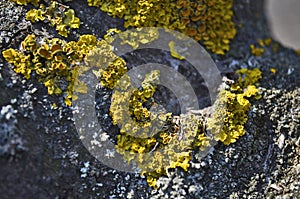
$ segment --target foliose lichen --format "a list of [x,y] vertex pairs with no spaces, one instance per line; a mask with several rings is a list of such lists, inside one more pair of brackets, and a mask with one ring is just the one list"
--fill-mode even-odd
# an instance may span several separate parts
[[[48,94],[54,94],[58,95],[64,93],[66,105],[70,106],[72,97],[77,97],[73,95],[73,89],[75,86],[75,91],[80,92],[86,92],[83,83],[78,81],[77,77],[79,68],[78,65],[89,52],[92,49],[98,44],[97,39],[91,35],[82,35],[77,42],[73,41],[67,43],[59,38],[45,39],[38,39],[34,34],[27,36],[21,44],[21,52],[11,48],[2,52],[3,56],[9,63],[13,64],[13,69],[16,73],[24,75],[27,80],[34,74],[37,78],[37,80],[43,83],[48,90]],[[68,83],[67,89],[63,89],[62,86],[63,81]]]
[[[178,116],[167,113],[155,106],[153,97],[159,78],[159,71],[155,70],[144,76],[144,80],[139,88],[134,88],[131,83],[130,77],[126,75],[127,70],[126,63],[122,58],[114,54],[110,45],[113,40],[112,34],[119,33],[118,29],[112,29],[104,36],[105,40],[97,40],[93,35],[82,35],[78,41],[66,42],[58,38],[46,39],[38,38],[34,35],[28,35],[22,43],[20,51],[9,49],[2,52],[4,58],[12,64],[15,72],[21,74],[28,80],[33,75],[47,87],[49,94],[64,95],[64,102],[70,106],[76,98],[73,92],[86,93],[87,89],[85,83],[78,80],[77,76],[86,69],[78,64],[83,62],[88,66],[97,66],[93,73],[100,78],[101,85],[110,89],[114,89],[110,110],[110,114],[114,124],[120,127],[117,137],[116,150],[123,155],[126,162],[134,162],[141,171],[142,175],[146,176],[148,184],[155,188],[158,178],[164,175],[168,175],[170,169],[180,168],[186,171],[189,167],[193,150],[203,151],[209,147],[212,141],[220,141],[227,145],[234,142],[245,133],[244,125],[247,120],[247,112],[250,108],[250,97],[259,98],[257,82],[261,77],[260,69],[241,69],[236,72],[239,76],[238,80],[220,91],[219,97],[214,106],[212,117],[206,118],[200,113],[187,112]],[[195,2],[184,0],[179,0],[175,2],[156,0],[142,0],[130,2],[126,1],[86,0],[90,6],[97,6],[112,16],[123,18],[125,22],[125,28],[134,27],[161,27],[178,30],[201,42],[214,53],[223,54],[229,49],[230,41],[235,36],[236,32],[232,17],[232,0],[202,0]],[[69,33],[67,27],[78,28],[80,21],[76,18],[73,10],[63,6],[63,12],[57,12],[57,2],[51,0],[49,8],[41,4],[39,9],[30,10],[25,17],[33,22],[48,20],[57,29],[59,34],[65,36]],[[138,33],[132,33],[124,34],[121,38],[124,44],[131,45],[134,49],[157,38],[158,32],[145,32],[141,29],[137,29]],[[183,58],[177,51],[175,43],[170,42],[171,55],[179,59]],[[38,7],[39,0],[28,1],[14,0],[18,4],[25,5],[29,2]],[[258,41],[259,46],[269,45],[270,40]],[[260,55],[261,51],[252,46],[253,54]],[[67,82],[67,88],[62,86],[62,82]],[[149,111],[156,108],[156,111]]]
[[36,6],[37,6],[40,1],[41,0],[9,0],[16,3],[20,5],[23,5],[32,4]]
[[[226,145],[233,143],[241,136],[245,134],[244,124],[247,122],[247,112],[250,108],[250,98],[255,97],[257,100],[260,96],[257,87],[257,82],[261,77],[261,71],[255,67],[253,70],[241,69],[236,72],[239,76],[237,81],[225,89],[220,91],[219,97],[214,106],[214,111],[211,118],[206,118],[201,114],[197,114],[190,112],[178,116],[174,116],[170,113],[161,113],[158,116],[148,111],[143,105],[145,102],[150,101],[156,87],[147,83],[152,82],[157,82],[158,74],[155,70],[146,77],[141,88],[135,90],[131,88],[130,78],[128,76],[121,81],[124,89],[115,91],[112,98],[112,102],[110,110],[114,124],[119,124],[120,132],[117,136],[117,151],[124,155],[125,161],[136,163],[142,174],[146,176],[148,184],[155,188],[158,178],[168,175],[169,169],[180,168],[186,171],[190,165],[192,151],[197,150],[203,151],[210,147],[213,140],[222,142]],[[161,122],[164,124],[161,128],[157,130],[155,135],[149,134],[152,126],[149,118],[157,118],[161,118]]]
[[[134,161],[141,170],[141,174],[146,176],[149,186],[156,187],[157,178],[168,174],[168,169],[180,168],[186,171],[190,165],[192,150],[204,150],[209,147],[212,140],[220,141],[227,145],[234,142],[241,136],[245,134],[244,125],[247,120],[247,112],[250,107],[249,98],[254,96],[259,97],[256,85],[261,76],[261,71],[257,68],[250,70],[244,68],[237,71],[239,76],[238,81],[229,86],[226,90],[221,90],[212,117],[206,120],[203,115],[190,112],[177,116],[157,110],[152,112],[148,110],[154,104],[153,95],[156,90],[156,85],[159,80],[159,71],[153,71],[145,76],[140,88],[134,88],[131,84],[130,77],[125,74],[127,70],[125,61],[113,53],[109,44],[104,40],[97,41],[93,35],[84,35],[76,42],[72,41],[68,43],[56,38],[38,41],[34,35],[28,35],[22,43],[22,53],[12,49],[4,50],[3,55],[6,60],[14,65],[14,70],[28,78],[34,72],[38,78],[48,89],[48,94],[58,94],[65,93],[65,103],[71,106],[71,100],[77,98],[73,94],[73,86],[76,92],[87,93],[87,87],[76,78],[81,69],[77,63],[82,61],[91,66],[98,66],[98,70],[94,70],[94,74],[100,77],[100,82],[103,86],[114,90],[110,112],[114,124],[120,126],[120,131],[118,135],[116,148],[119,153],[123,154],[125,159],[129,162]],[[62,79],[68,82],[68,86],[65,91],[59,86]],[[212,132],[212,137],[206,132]],[[153,129],[156,134],[152,134]]]
[[208,119],[207,127],[214,135],[214,140],[223,142],[226,145],[236,142],[237,139],[245,134],[244,124],[247,122],[247,113],[249,110],[251,105],[249,100],[251,97],[260,98],[259,91],[256,86],[258,80],[262,77],[259,69],[255,68],[251,70],[243,68],[237,71],[237,74],[240,75],[237,82],[232,84],[231,86],[226,89],[220,90],[219,97],[214,106],[215,109],[212,117]]
[[69,29],[72,29],[79,28],[80,24],[80,20],[79,18],[75,16],[75,13],[73,9],[69,9],[69,7],[63,4],[56,1],[50,1],[50,3],[42,1],[44,3],[40,3],[40,0],[27,0],[29,1],[23,0],[25,1],[17,0],[10,0],[20,5],[25,5],[28,3],[32,4],[36,7],[40,7],[37,9],[32,9],[27,12],[26,16],[26,20],[33,22],[44,21],[42,22],[48,23],[52,26],[55,27],[58,32],[59,35],[66,37],[68,37],[69,33],[70,33]]
[[200,0],[196,2],[187,0],[180,0],[175,2],[171,1],[151,0],[137,0],[133,1],[115,0],[111,1],[105,0],[87,0],[89,6],[97,6],[103,11],[114,17],[124,18],[124,28],[135,27],[161,27],[179,31],[192,37],[197,41],[201,41],[208,49],[217,54],[223,54],[228,51],[230,42],[234,37],[236,33],[235,25],[232,20],[233,14],[232,8],[233,0],[209,0]]

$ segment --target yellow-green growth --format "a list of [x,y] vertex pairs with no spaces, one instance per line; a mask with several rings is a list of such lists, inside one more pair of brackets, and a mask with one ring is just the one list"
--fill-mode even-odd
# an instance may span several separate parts
[[192,37],[197,41],[202,41],[204,45],[213,52],[219,54],[223,54],[229,50],[229,44],[236,34],[235,26],[232,20],[233,14],[232,8],[233,0],[200,0],[196,2],[195,1],[183,0],[174,1],[168,0],[164,1],[160,0],[136,0],[132,1],[118,0],[87,0],[89,6],[97,6],[103,11],[114,17],[122,18],[125,20],[124,24],[125,28],[132,27],[161,27],[176,30],[186,34]]
[[113,124],[118,124],[120,128],[121,133],[126,132],[124,133],[130,132],[131,135],[140,134],[147,134],[151,125],[151,119],[159,118],[155,113],[151,115],[149,111],[144,105],[153,95],[156,89],[155,81],[157,83],[159,76],[159,71],[152,71],[152,73],[146,75],[145,79],[142,83],[142,87],[139,89],[134,88],[131,84],[130,76],[125,75],[120,79],[114,91],[112,98],[112,103],[110,108],[110,112],[113,120]]
[[137,49],[141,44],[145,44],[150,43],[158,38],[159,34],[160,33],[156,30],[158,29],[146,29],[138,28],[134,30],[130,31],[125,31],[123,32],[120,30],[114,28],[112,29],[107,30],[107,34],[104,37],[104,38],[108,43],[112,43],[116,37],[113,37],[113,35],[118,34],[118,38],[122,39],[121,40],[121,45],[130,45],[133,49]]
[[180,54],[176,48],[175,43],[174,41],[170,41],[168,45],[169,45],[170,52],[173,57],[178,59],[181,60],[185,59],[185,57],[180,55]]
[[225,89],[220,91],[218,99],[215,104],[215,109],[212,118],[208,118],[208,128],[213,134],[215,140],[220,141],[227,145],[236,142],[237,139],[245,134],[244,124],[247,122],[247,113],[249,110],[251,105],[249,99],[253,97],[259,98],[258,91],[256,87],[257,82],[261,77],[261,71],[256,68],[252,70],[246,69],[241,69],[237,71],[240,76],[237,82],[231,85],[229,89]]
[[113,53],[112,48],[105,40],[101,40],[100,42],[99,40],[97,47],[96,47],[88,53],[88,55],[85,60],[86,64],[93,67],[96,66],[99,68],[97,70],[93,70],[93,72],[96,76],[100,78],[100,82],[102,86],[112,89],[115,88],[116,85],[118,81],[127,71],[127,69],[125,61],[121,58],[115,54]]
[[251,44],[250,46],[251,52],[254,56],[261,56],[263,55],[265,51],[265,47],[270,46],[271,42],[272,44],[272,39],[270,38],[265,38],[267,39],[262,40],[264,39],[258,39],[257,41],[258,45]]
[[9,0],[16,3],[20,5],[26,5],[30,3],[36,6],[39,4],[40,0]]
[[[135,90],[131,84],[129,76],[125,75],[115,88],[110,109],[110,113],[113,119],[113,124],[120,126],[120,132],[117,136],[117,152],[124,155],[124,159],[128,162],[134,161],[140,170],[141,169],[142,175],[146,175],[149,186],[156,188],[157,179],[163,175],[167,175],[170,168],[181,168],[187,171],[191,157],[192,150],[196,149],[205,150],[210,144],[211,138],[207,137],[204,132],[203,118],[199,115],[195,115],[190,113],[180,115],[179,117],[172,117],[172,114],[160,112],[151,112],[143,105],[147,102],[151,102],[152,97],[156,89],[155,85],[158,81],[159,75],[158,71],[154,71],[146,75],[141,87]],[[158,123],[152,123],[157,119]],[[151,133],[153,129],[155,134]]]
[[[2,52],[4,58],[10,63],[14,65],[14,72],[24,75],[25,78],[29,79],[32,72],[36,73],[38,81],[42,82],[47,88],[49,94],[60,94],[63,92],[66,94],[65,101],[66,105],[71,105],[71,101],[74,87],[75,85],[75,91],[80,92],[86,92],[86,89],[83,84],[77,80],[78,70],[79,72],[78,63],[82,61],[92,49],[101,43],[97,41],[95,37],[91,35],[82,35],[77,42],[72,41],[68,43],[57,38],[49,39],[45,39],[39,42],[35,35],[28,35],[21,44],[22,49],[21,53],[11,48]],[[67,90],[63,91],[59,82],[61,81],[67,81],[68,86]]]
[[[55,27],[58,32],[61,36],[67,37],[69,33],[69,29],[72,29],[79,28],[80,24],[80,19],[75,16],[75,13],[73,9],[68,9],[68,7],[55,1],[51,1],[48,7],[47,7],[43,4],[39,4],[39,9],[32,9],[28,11],[26,15],[26,19],[32,22],[45,21],[49,21],[51,25]],[[13,1],[21,4],[26,4],[25,2],[35,4],[33,5],[38,6],[39,1],[37,0],[35,1],[25,1],[23,2],[25,3],[20,3],[20,1]]]
[[252,44],[250,45],[251,53],[256,56],[260,56],[264,54],[264,48],[260,47],[254,47],[256,46]]
[[25,78],[29,80],[32,68],[27,66],[30,64],[30,55],[25,56],[25,55],[20,53],[13,49],[9,49],[5,51],[2,52],[3,56],[7,61],[15,66],[14,69],[15,72],[20,74],[24,75]]
[[[114,90],[110,112],[113,119],[113,124],[118,124],[121,130],[117,136],[117,150],[129,162],[134,161],[146,177],[149,186],[156,187],[157,179],[163,175],[167,175],[170,168],[181,168],[186,171],[190,165],[192,151],[197,149],[204,150],[208,147],[213,139],[222,141],[227,145],[234,142],[245,133],[244,126],[247,120],[247,112],[250,108],[250,97],[259,97],[256,85],[261,76],[261,72],[257,69],[250,70],[244,69],[237,71],[241,78],[226,90],[222,90],[215,105],[215,110],[207,125],[204,117],[190,112],[177,116],[161,111],[149,112],[149,106],[155,106],[153,96],[156,90],[156,84],[159,79],[158,70],[146,75],[141,87],[137,89],[132,86],[129,78],[126,74],[127,70],[125,61],[113,53],[110,44],[113,40],[110,34],[120,33],[120,30],[113,29],[109,31],[104,40],[97,41],[93,35],[82,35],[78,41],[66,42],[57,38],[40,40],[33,35],[27,36],[23,42],[21,51],[9,49],[2,52],[4,58],[10,63],[14,65],[14,71],[29,79],[34,71],[38,80],[46,86],[49,94],[65,94],[65,104],[71,105],[71,100],[77,97],[73,94],[74,86],[76,92],[87,93],[87,88],[84,82],[79,81],[77,77],[87,69],[79,64],[83,62],[88,66],[97,66],[93,73],[100,78],[101,85]],[[234,38],[236,31],[232,18],[233,14],[232,7],[233,0],[200,0],[196,2],[185,0],[172,1],[152,0],[136,0],[132,1],[118,0],[86,0],[90,6],[97,6],[112,16],[123,18],[125,22],[125,28],[132,27],[163,27],[180,31],[205,44],[208,49],[217,54],[223,54],[229,50],[230,41]],[[48,7],[41,4],[39,9],[33,9],[28,12],[26,18],[32,22],[49,20],[51,25],[56,27],[60,35],[65,36],[69,35],[69,28],[79,28],[80,22],[73,10],[55,1],[51,1]],[[123,44],[131,45],[135,50],[141,44],[149,43],[158,37],[158,32],[142,32],[144,29],[137,29],[136,33],[132,32],[122,35]],[[257,41],[260,47],[251,46],[253,55],[261,55],[265,46],[270,45],[271,39]],[[10,0],[21,5],[30,3],[38,7],[40,0]],[[171,42],[169,46],[173,56],[183,59],[176,50],[175,44]],[[66,81],[69,85],[64,91],[60,85],[61,80]],[[214,134],[212,138],[205,133],[207,129]],[[152,129],[156,134],[152,134]]]

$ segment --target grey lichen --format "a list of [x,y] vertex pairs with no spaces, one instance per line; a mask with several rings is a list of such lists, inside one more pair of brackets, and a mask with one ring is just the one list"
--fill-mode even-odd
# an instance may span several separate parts
[[16,155],[16,153],[24,150],[25,149],[24,144],[22,139],[17,132],[16,123],[17,125],[16,113],[18,112],[11,106],[13,105],[6,105],[8,106],[3,106],[0,110],[0,156],[7,155],[12,156]]

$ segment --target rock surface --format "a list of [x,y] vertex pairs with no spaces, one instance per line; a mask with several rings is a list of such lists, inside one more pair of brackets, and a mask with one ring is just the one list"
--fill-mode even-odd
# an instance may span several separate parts
[[[26,80],[12,71],[10,66],[1,55],[0,60],[0,181],[0,192],[1,198],[137,198],[300,198],[300,141],[299,122],[300,114],[299,110],[300,94],[300,65],[299,58],[293,50],[285,48],[274,41],[271,46],[265,48],[264,54],[260,57],[252,56],[249,45],[257,43],[257,39],[264,39],[270,37],[263,9],[264,1],[260,0],[239,0],[234,2],[235,23],[237,27],[237,35],[231,44],[231,50],[224,56],[211,55],[221,70],[235,70],[242,67],[252,68],[256,67],[262,70],[263,78],[260,85],[263,98],[253,103],[246,127],[247,133],[235,143],[229,146],[225,146],[220,143],[215,146],[213,153],[199,160],[195,153],[192,165],[188,172],[177,170],[168,177],[160,178],[161,188],[154,190],[148,186],[146,180],[138,174],[119,172],[104,165],[90,155],[81,142],[72,120],[72,111],[67,107],[63,105],[62,97],[49,96],[43,85],[35,80]],[[0,47],[1,51],[10,47],[18,48],[21,42],[27,34],[33,33],[42,35],[46,37],[57,37],[55,30],[39,23],[33,25],[24,19],[26,8],[6,1],[1,0]],[[69,3],[83,23],[79,29],[71,33],[70,41],[85,33],[93,34],[98,38],[102,37],[107,29],[116,27],[122,28],[122,20],[112,18],[96,8],[88,7],[85,1],[78,0]],[[276,73],[271,73],[270,68],[276,69]],[[53,108],[52,103],[56,103],[58,108]],[[110,104],[103,104],[104,108]],[[110,94],[104,92],[100,95]]]

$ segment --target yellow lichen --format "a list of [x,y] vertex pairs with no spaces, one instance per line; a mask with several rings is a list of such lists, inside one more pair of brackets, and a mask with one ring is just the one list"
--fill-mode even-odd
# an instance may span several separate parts
[[41,10],[33,9],[29,11],[28,11],[26,15],[26,20],[30,20],[32,22],[42,21],[46,18],[42,15],[44,15],[44,12]]
[[[22,52],[19,52],[13,49],[8,49],[2,52],[4,58],[10,63],[14,65],[14,71],[23,75],[25,78],[29,79],[32,72],[36,73],[38,81],[43,82],[44,86],[47,87],[49,94],[54,94],[58,95],[64,92],[66,94],[65,101],[67,105],[71,105],[71,101],[73,94],[73,88],[76,91],[85,93],[87,90],[83,83],[76,78],[78,74],[78,65],[76,64],[83,60],[83,58],[87,57],[88,53],[98,45],[103,44],[91,35],[82,35],[77,42],[71,42],[67,43],[57,38],[49,39],[44,39],[43,42],[39,42],[35,35],[28,35],[21,44]],[[59,83],[61,81],[65,81],[69,84],[66,90],[62,89]]]
[[[157,179],[163,175],[167,175],[169,169],[174,168],[181,168],[186,171],[190,165],[191,154],[194,149],[204,150],[210,146],[211,138],[205,135],[203,122],[203,118],[199,115],[195,115],[191,113],[183,114],[176,117],[169,113],[165,113],[157,111],[151,113],[144,105],[146,102],[151,104],[152,98],[155,91],[159,76],[158,71],[154,71],[146,75],[144,80],[140,88],[134,88],[131,84],[130,77],[126,75],[122,77],[114,90],[110,109],[110,113],[113,119],[113,124],[119,124],[120,132],[117,136],[117,152],[123,154],[126,161],[130,163],[132,161],[136,163],[142,174],[147,177],[147,181],[150,186],[156,188]],[[156,120],[156,123],[152,122]]]
[[300,59],[300,49],[295,50],[296,54],[299,56]]
[[148,29],[138,28],[132,31],[128,31],[122,32],[121,31],[114,28],[108,30],[106,36],[105,34],[104,38],[108,43],[112,43],[114,41],[115,37],[112,36],[116,34],[119,36],[117,37],[121,39],[121,45],[130,45],[133,49],[137,49],[141,44],[146,44],[150,43],[158,38],[159,34],[160,33],[156,30],[158,29]]
[[176,47],[175,46],[175,42],[174,41],[170,41],[169,44],[170,51],[172,56],[180,60],[186,59],[185,58],[185,57],[180,55],[177,51]]
[[276,74],[277,70],[274,68],[270,68],[270,72],[273,72],[271,73]]
[[37,6],[40,1],[41,0],[9,0],[16,3],[20,5],[27,5],[29,3],[33,4],[33,5]]
[[[204,150],[211,146],[212,139],[223,142],[227,145],[234,142],[245,133],[244,125],[247,120],[247,112],[250,108],[250,97],[259,98],[257,86],[257,82],[261,77],[261,72],[257,69],[249,70],[244,68],[236,72],[241,77],[227,89],[220,91],[219,97],[214,106],[215,108],[211,118],[207,119],[202,115],[190,112],[176,116],[161,110],[152,111],[148,108],[155,108],[153,96],[156,91],[156,85],[159,80],[159,71],[152,71],[145,76],[140,88],[134,88],[131,83],[130,77],[126,75],[127,69],[125,61],[120,57],[114,54],[110,45],[114,41],[113,35],[122,32],[116,29],[107,30],[104,40],[97,40],[93,35],[83,35],[76,41],[66,42],[57,38],[40,40],[33,35],[28,35],[22,43],[20,52],[13,49],[9,49],[2,52],[4,58],[12,64],[15,72],[23,75],[28,79],[33,72],[37,78],[47,89],[49,94],[64,95],[64,101],[69,107],[77,96],[72,92],[87,93],[87,86],[77,78],[86,68],[77,63],[83,62],[88,67],[97,67],[93,72],[100,80],[101,85],[110,89],[114,89],[110,110],[114,125],[118,125],[121,129],[117,136],[116,151],[123,155],[127,162],[133,161],[146,177],[149,185],[156,188],[158,178],[164,175],[168,175],[169,169],[180,168],[186,172],[190,165],[192,150]],[[135,0],[130,2],[122,0],[86,0],[90,6],[97,6],[112,16],[123,18],[125,22],[125,28],[134,27],[162,27],[181,31],[206,45],[213,53],[222,54],[229,50],[230,40],[232,40],[236,33],[233,21],[232,0],[201,0],[197,1],[179,0],[174,2],[157,0]],[[39,9],[30,10],[25,18],[33,22],[49,20],[52,26],[56,27],[60,35],[67,36],[70,28],[78,28],[80,23],[73,10],[54,1],[50,1],[48,8],[41,4]],[[152,30],[148,32],[138,28],[135,32],[120,34],[123,45],[130,45],[135,49],[158,38],[158,32]],[[271,39],[258,40],[259,47],[252,46],[253,54],[261,56],[265,47],[271,45]],[[171,55],[179,59],[183,59],[174,42],[169,43]],[[11,0],[21,5],[31,3],[37,7],[39,0]],[[61,81],[67,82],[67,88],[61,86]],[[212,132],[213,137],[207,133]]]
[[197,41],[201,41],[209,49],[213,52],[219,54],[223,54],[229,50],[229,44],[236,34],[235,26],[232,20],[233,13],[232,8],[233,0],[202,0],[195,2],[187,0],[179,0],[175,2],[170,1],[152,0],[136,0],[132,1],[116,0],[105,0],[101,1],[97,0],[87,0],[89,6],[97,6],[103,11],[114,17],[124,18],[124,28],[135,27],[161,27],[176,30],[184,33],[192,37]]
[[79,28],[80,24],[80,19],[76,17],[75,18],[75,13],[73,9],[68,9],[65,13],[64,12],[65,16],[63,19],[63,24],[67,25],[68,26],[72,29],[75,28]]
[[21,5],[27,5],[25,4],[30,3],[36,6],[40,5],[39,6],[39,9],[32,9],[27,12],[26,16],[26,20],[28,20],[32,22],[45,21],[50,22],[51,26],[54,26],[58,32],[61,36],[67,37],[69,33],[69,29],[72,29],[79,28],[80,24],[80,20],[79,18],[75,16],[75,13],[73,9],[68,9],[68,7],[56,1],[50,1],[49,5],[48,7],[43,4],[39,5],[39,0],[30,0],[26,1],[26,0],[22,1],[18,0],[10,0],[17,3]]
[[272,40],[271,38],[268,38],[264,39],[258,39],[257,42],[259,46],[258,48],[256,45],[252,44],[250,45],[251,53],[255,56],[262,56],[264,54],[265,50],[266,47],[270,46],[271,42],[272,44]]
[[32,67],[28,67],[30,64],[30,55],[24,55],[18,52],[13,49],[9,49],[2,52],[4,58],[10,63],[14,65],[14,71],[17,73],[24,75],[25,78],[28,79],[30,78]]
[[264,48],[259,47],[255,47],[253,44],[250,45],[251,53],[256,56],[260,56],[263,55],[264,52]]
[[259,45],[262,47],[267,46],[269,46],[271,44],[272,40],[271,38],[265,38],[267,39],[262,40],[264,39],[259,39],[257,40]]
[[[93,35],[83,35],[77,42],[73,41],[68,43],[56,38],[46,39],[41,43],[32,35],[28,35],[22,43],[23,54],[12,49],[4,50],[3,55],[6,60],[14,65],[14,70],[29,79],[31,71],[37,72],[38,78],[47,88],[49,94],[58,94],[65,93],[65,105],[71,105],[74,98],[73,89],[78,92],[87,93],[87,86],[76,78],[82,69],[76,63],[83,61],[89,66],[96,66],[100,69],[93,71],[100,79],[102,85],[109,88],[114,89],[110,111],[114,125],[119,124],[120,130],[117,139],[116,151],[124,155],[124,159],[129,162],[134,161],[146,177],[149,185],[155,188],[158,178],[169,173],[169,169],[180,168],[186,171],[190,165],[192,151],[197,149],[204,150],[211,145],[212,137],[206,134],[205,121],[202,115],[194,114],[190,112],[176,116],[160,111],[150,112],[145,104],[153,105],[153,98],[159,78],[159,71],[153,71],[145,76],[140,88],[134,88],[131,84],[129,76],[125,74],[127,70],[125,61],[111,51],[112,47],[104,40],[97,41]],[[258,96],[257,82],[261,77],[261,71],[257,69],[250,70],[246,69],[241,69],[236,72],[240,75],[236,83],[232,84],[228,90],[222,90],[219,95],[212,118],[208,119],[207,128],[213,135],[215,140],[220,140],[227,145],[234,142],[245,133],[244,125],[248,119],[246,114],[250,107],[249,97]],[[58,80],[63,78],[68,82],[67,90],[63,90],[58,84]],[[161,127],[156,130],[152,133],[156,127]]]
[[239,80],[238,78],[238,83],[236,85],[232,85],[232,87],[235,86],[239,86],[241,88],[245,88],[250,85],[256,85],[258,81],[262,78],[262,72],[257,68],[255,68],[251,70],[244,68],[243,68],[235,72],[240,75]]
[[[98,66],[98,70],[93,70],[93,72],[96,76],[100,78],[100,82],[102,86],[112,89],[115,87],[118,81],[127,71],[126,63],[123,59],[116,55],[112,52],[112,47],[104,40],[102,40],[97,43],[95,39],[95,41],[91,41],[92,43],[96,42],[98,46],[92,49],[94,50],[89,51],[88,55],[85,60],[86,64],[90,65],[91,66]],[[79,45],[82,46],[82,44]]]
[[256,87],[257,82],[261,77],[261,71],[255,67],[253,70],[245,69],[246,68],[236,71],[240,76],[237,82],[230,86],[230,90],[224,90],[220,91],[218,99],[215,105],[215,109],[212,117],[208,119],[208,128],[214,135],[214,139],[222,142],[226,145],[236,142],[237,139],[245,134],[244,124],[247,122],[247,113],[250,108],[250,103],[249,98],[254,97],[259,98],[258,90]]

